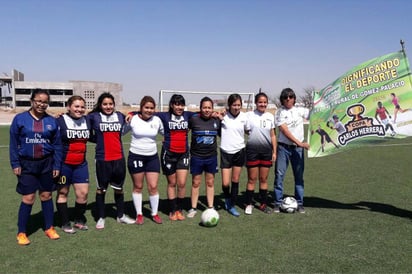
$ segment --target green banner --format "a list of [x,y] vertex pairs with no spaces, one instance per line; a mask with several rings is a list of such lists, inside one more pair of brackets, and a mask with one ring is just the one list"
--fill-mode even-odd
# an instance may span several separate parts
[[389,142],[395,138],[404,138],[412,135],[412,95],[411,74],[407,57],[403,50],[370,60],[355,67],[320,91],[313,93],[314,106],[311,112],[308,134],[310,149],[307,157],[320,157],[333,154],[362,146]]

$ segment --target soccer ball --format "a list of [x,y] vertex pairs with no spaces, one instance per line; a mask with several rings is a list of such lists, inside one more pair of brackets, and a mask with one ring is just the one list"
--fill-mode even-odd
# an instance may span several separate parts
[[209,227],[213,227],[217,225],[219,221],[219,216],[218,212],[214,209],[213,208],[209,208],[204,211],[201,216],[201,222],[204,226]]
[[295,198],[293,197],[287,197],[285,198],[284,198],[280,207],[281,207],[282,211],[286,212],[287,213],[293,213],[297,210],[298,206],[298,204]]

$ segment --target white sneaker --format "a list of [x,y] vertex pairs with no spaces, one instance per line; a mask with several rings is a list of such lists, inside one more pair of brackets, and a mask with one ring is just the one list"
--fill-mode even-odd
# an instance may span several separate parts
[[188,212],[186,216],[189,218],[191,218],[195,217],[196,213],[197,215],[197,210],[192,208],[188,211]]
[[126,215],[124,213],[123,216],[121,218],[117,217],[117,221],[118,223],[129,224],[134,224],[136,221],[133,219],[132,219]]
[[245,214],[250,215],[252,214],[253,206],[254,205],[247,205],[245,209]]
[[101,230],[105,228],[105,219],[103,218],[99,218],[96,224],[96,229]]

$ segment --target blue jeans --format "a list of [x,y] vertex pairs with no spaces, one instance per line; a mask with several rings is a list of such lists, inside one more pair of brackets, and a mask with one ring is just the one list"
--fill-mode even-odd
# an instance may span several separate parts
[[303,205],[304,185],[303,175],[304,171],[304,151],[303,147],[287,146],[278,143],[277,150],[277,157],[275,167],[275,179],[274,184],[275,204],[279,206],[282,202],[283,196],[283,186],[284,178],[290,161],[292,167],[293,173],[295,181],[295,191],[294,195],[299,205]]

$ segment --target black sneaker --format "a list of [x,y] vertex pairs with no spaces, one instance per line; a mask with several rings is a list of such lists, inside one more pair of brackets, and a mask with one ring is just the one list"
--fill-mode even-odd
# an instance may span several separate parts
[[299,213],[305,213],[305,209],[303,205],[299,205],[297,211]]
[[273,212],[276,213],[280,213],[280,206],[277,204],[275,204],[274,207]]

